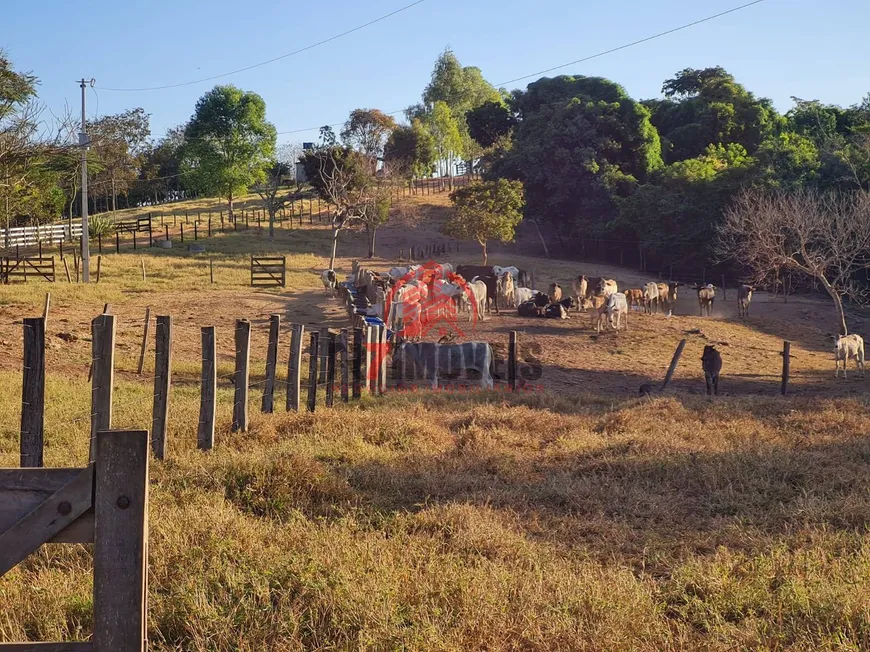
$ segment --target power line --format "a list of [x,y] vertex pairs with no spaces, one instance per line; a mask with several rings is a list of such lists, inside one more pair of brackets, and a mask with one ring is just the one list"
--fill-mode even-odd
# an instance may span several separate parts
[[312,44],[274,58],[221,74],[186,82],[151,87],[133,88],[115,88],[101,87],[102,90],[120,92],[154,91],[188,86],[225,77],[266,65],[304,52],[331,42],[375,24],[414,7],[427,0],[416,0],[411,3],[363,24]]
[[[657,39],[724,16],[764,2],[766,0],[755,0],[732,8],[655,34],[650,36],[615,47],[563,64],[496,84],[497,87],[502,87],[515,82],[573,65],[581,63]],[[308,128],[277,132],[278,135],[283,135],[313,131],[321,127],[320,126]],[[394,115],[404,112],[405,108],[387,113],[385,115]],[[335,127],[345,124],[341,122],[323,126]]]
[[753,1],[721,12],[638,40],[569,62],[543,70],[516,78],[497,84],[499,87],[569,66],[584,62],[641,44],[721,17],[764,2],[766,0],[753,0]]

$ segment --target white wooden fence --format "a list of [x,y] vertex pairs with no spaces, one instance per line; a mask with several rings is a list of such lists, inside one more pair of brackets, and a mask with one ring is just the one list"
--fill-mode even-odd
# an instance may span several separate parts
[[37,245],[40,241],[44,244],[55,244],[61,242],[68,242],[80,239],[82,228],[80,222],[74,222],[71,226],[68,224],[48,224],[36,226],[10,228],[2,231],[3,235],[2,244],[8,247]]

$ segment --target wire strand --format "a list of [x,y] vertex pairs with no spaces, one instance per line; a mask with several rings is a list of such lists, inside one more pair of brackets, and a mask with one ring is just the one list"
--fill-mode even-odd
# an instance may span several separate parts
[[161,90],[188,86],[229,76],[257,68],[299,54],[349,35],[410,9],[426,1],[427,0],[416,0],[416,1],[365,23],[330,37],[274,58],[224,73],[186,82],[151,87],[131,88],[118,88],[100,87],[104,90],[116,92],[133,92]]
[[689,28],[721,17],[764,2],[766,0],[753,0],[753,1],[682,25],[629,43],[593,54],[576,60],[496,84],[502,86],[573,65],[584,62],[619,51],[675,33]]

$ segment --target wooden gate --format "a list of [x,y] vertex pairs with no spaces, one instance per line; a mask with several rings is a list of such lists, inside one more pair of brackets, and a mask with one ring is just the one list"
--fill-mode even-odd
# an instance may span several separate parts
[[45,543],[93,543],[94,567],[93,608],[94,631],[92,641],[67,643],[0,643],[0,650],[22,650],[94,652],[144,651],[146,647],[147,522],[148,508],[148,431],[104,431],[97,432],[95,462],[84,468],[22,468],[0,469],[0,577]]
[[4,284],[8,284],[12,278],[20,278],[27,282],[28,278],[42,278],[50,282],[55,282],[55,256],[44,257],[40,256],[26,256],[18,258],[5,257],[0,260],[0,279]]
[[259,257],[251,256],[251,287],[285,287],[286,283],[286,257]]

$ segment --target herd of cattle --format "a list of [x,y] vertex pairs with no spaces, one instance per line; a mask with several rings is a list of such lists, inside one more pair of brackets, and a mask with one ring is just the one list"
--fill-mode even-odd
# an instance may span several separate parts
[[[570,293],[566,293],[558,282],[550,284],[546,293],[533,290],[532,274],[517,267],[435,264],[394,267],[385,274],[362,267],[354,260],[352,275],[347,279],[363,296],[365,314],[382,319],[392,331],[401,328],[405,339],[418,340],[427,332],[427,325],[441,321],[453,322],[458,313],[467,311],[469,320],[484,318],[485,313],[509,307],[516,309],[519,316],[567,319],[572,308],[589,314],[595,331],[628,329],[628,315],[632,310],[652,314],[660,311],[673,316],[681,282],[647,283],[642,287],[619,291],[617,281],[608,278],[579,275],[572,281]],[[836,377],[842,361],[844,377],[847,360],[854,360],[857,368],[864,374],[864,342],[859,334],[836,337]],[[689,286],[696,292],[701,316],[712,316],[717,289],[711,284]],[[738,288],[738,315],[748,317],[755,287],[743,283]],[[326,269],[321,276],[325,289],[333,293],[338,285],[336,272]]]

